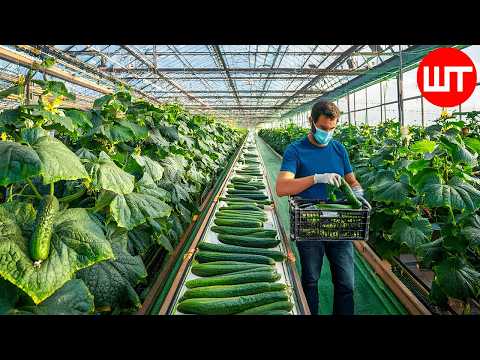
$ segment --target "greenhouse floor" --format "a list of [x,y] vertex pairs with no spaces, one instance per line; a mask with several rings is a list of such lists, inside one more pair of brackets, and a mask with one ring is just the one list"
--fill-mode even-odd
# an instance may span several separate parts
[[[355,249],[355,291],[354,295],[355,303],[355,314],[386,315],[407,314],[406,309],[369,265],[359,252]],[[330,270],[327,258],[325,257],[319,282],[319,310],[321,315],[328,315],[332,313],[333,299],[333,286],[331,280]],[[274,184],[281,165],[281,157],[272,150],[260,137],[256,136],[256,140],[259,152],[263,159],[269,179],[270,184]],[[287,197],[278,198],[272,188],[272,192],[278,213],[279,219],[284,227],[287,234],[289,234],[289,213]],[[292,247],[298,260],[298,253],[294,242]],[[300,262],[296,261],[298,270],[301,275],[301,269]]]

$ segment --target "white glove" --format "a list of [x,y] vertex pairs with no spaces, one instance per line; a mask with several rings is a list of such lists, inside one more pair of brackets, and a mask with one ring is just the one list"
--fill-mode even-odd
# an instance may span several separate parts
[[352,190],[354,194],[358,197],[362,197],[364,196],[364,192],[363,188],[359,185],[358,186],[352,187]]
[[324,183],[325,184],[329,184],[338,187],[340,187],[341,183],[341,177],[339,174],[335,173],[323,173],[321,174],[315,174],[314,177],[314,184]]

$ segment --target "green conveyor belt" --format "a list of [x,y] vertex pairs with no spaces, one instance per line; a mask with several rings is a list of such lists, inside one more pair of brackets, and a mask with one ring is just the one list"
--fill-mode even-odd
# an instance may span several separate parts
[[[406,309],[384,283],[379,276],[375,274],[373,270],[359,252],[355,249],[355,313],[360,315],[364,314],[375,315],[384,315],[407,314]],[[333,286],[331,282],[331,278],[330,269],[327,258],[325,256],[319,283],[319,310],[321,314],[327,315],[332,313],[333,297]],[[281,165],[281,160],[266,144],[262,139],[256,136],[258,150],[265,164],[269,181],[273,185],[274,184]],[[283,225],[287,234],[289,234],[290,228],[288,201],[287,197],[278,198],[275,193],[273,195],[277,208],[279,219]],[[291,244],[297,258],[298,258],[298,253],[294,242]],[[299,272],[301,273],[300,260],[296,263]]]

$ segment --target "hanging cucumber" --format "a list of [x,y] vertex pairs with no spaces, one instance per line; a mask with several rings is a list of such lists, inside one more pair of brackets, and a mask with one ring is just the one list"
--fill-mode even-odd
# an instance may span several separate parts
[[346,182],[344,178],[341,179],[341,184],[340,189],[346,197],[347,201],[351,204],[354,209],[358,209],[362,207],[362,203],[356,197],[348,183]]
[[35,221],[34,228],[30,244],[30,253],[32,260],[41,262],[47,258],[49,254],[51,238],[53,229],[53,221],[56,214],[59,210],[59,203],[56,197],[52,195],[45,195],[40,202]]

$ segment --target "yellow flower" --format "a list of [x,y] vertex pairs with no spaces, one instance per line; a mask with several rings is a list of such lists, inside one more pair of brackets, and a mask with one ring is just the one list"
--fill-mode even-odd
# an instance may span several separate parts
[[8,140],[7,139],[7,134],[4,132],[2,132],[1,136],[1,140],[4,141]]

